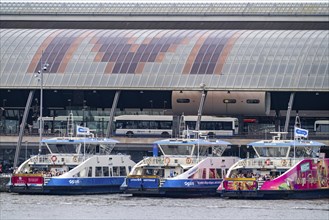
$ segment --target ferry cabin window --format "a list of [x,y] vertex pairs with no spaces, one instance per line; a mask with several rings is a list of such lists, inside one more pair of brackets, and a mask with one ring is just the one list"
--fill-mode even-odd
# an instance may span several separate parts
[[97,177],[103,176],[102,169],[102,167],[96,167],[95,174],[96,178]]
[[126,176],[127,175],[126,168],[127,167],[122,166],[118,168],[120,168],[120,176]]
[[76,146],[74,145],[49,145],[49,147],[53,153],[76,153]]
[[89,167],[88,170],[88,177],[92,177],[92,167]]
[[164,170],[162,169],[156,169],[152,170],[149,170],[149,174],[150,173],[149,175],[156,175],[157,176],[164,177]]
[[[302,146],[294,147],[292,146],[290,151],[289,153],[289,157],[316,157],[318,152],[319,152],[320,148],[321,147],[316,147]],[[296,151],[295,156],[294,153],[294,148]]]
[[109,167],[103,167],[103,175],[107,177],[109,176]]
[[288,152],[289,147],[254,147],[255,151],[258,153],[260,157],[286,157]]
[[193,149],[193,145],[180,146],[174,145],[161,145],[161,147],[164,152],[164,154],[169,155],[191,155],[192,149]]
[[222,178],[223,177],[222,173],[222,169],[216,169],[216,178]]
[[[199,156],[208,156],[209,147],[199,147],[199,152]],[[195,145],[195,149],[193,153],[194,156],[198,156],[198,147],[196,146]]]
[[113,167],[113,176],[119,176],[120,172],[119,174],[119,167]]

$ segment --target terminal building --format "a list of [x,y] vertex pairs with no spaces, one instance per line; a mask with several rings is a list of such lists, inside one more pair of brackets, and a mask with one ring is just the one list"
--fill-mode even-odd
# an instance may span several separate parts
[[[80,117],[78,122],[89,127],[100,136],[112,135],[111,122],[116,115],[172,115],[178,119],[182,115],[198,115],[199,106],[203,106],[202,115],[234,117],[239,120],[239,131],[236,144],[246,144],[245,139],[254,138],[253,132],[259,133],[262,140],[267,129],[292,131],[296,114],[301,117],[302,127],[309,129],[312,138],[326,141],[329,129],[325,122],[329,120],[329,62],[328,1],[293,3],[274,2],[261,3],[252,0],[250,4],[240,3],[125,3],[89,3],[79,2],[69,3],[59,0],[34,3],[27,1],[1,2],[1,31],[0,90],[1,120],[0,129],[2,140],[3,155],[9,145],[16,145],[13,140],[19,136],[20,127],[29,136],[38,135],[38,120],[42,106],[42,115],[55,121],[57,117],[66,116],[71,112]],[[56,128],[54,123],[49,123],[44,135],[54,135]],[[317,133],[316,120],[324,123],[323,130]],[[125,138],[122,142],[132,144],[141,140]],[[178,123],[176,123],[174,135],[178,135]],[[40,99],[41,90],[43,95],[42,105]],[[66,125],[64,118],[60,126]]]

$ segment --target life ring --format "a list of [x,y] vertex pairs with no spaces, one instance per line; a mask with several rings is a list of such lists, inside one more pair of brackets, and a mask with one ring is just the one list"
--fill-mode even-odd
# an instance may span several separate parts
[[164,163],[167,165],[170,163],[170,159],[171,158],[167,157],[164,159]]
[[52,157],[51,155],[51,160],[52,162],[56,162],[57,160],[57,158],[54,154]]
[[287,165],[287,161],[286,160],[282,160],[281,162],[282,166],[286,166]]
[[192,159],[189,157],[186,158],[186,163],[189,164],[192,162]]
[[73,158],[73,162],[77,162],[78,160],[77,156],[74,156]]
[[268,167],[271,163],[270,159],[267,159],[265,162],[265,163]]

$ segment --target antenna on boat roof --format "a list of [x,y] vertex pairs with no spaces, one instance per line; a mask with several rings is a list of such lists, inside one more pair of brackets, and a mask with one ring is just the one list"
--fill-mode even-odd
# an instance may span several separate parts
[[[179,124],[179,134],[178,134],[180,138],[184,138],[185,135],[184,136],[184,131],[186,128],[186,126],[184,114],[183,112],[181,116],[180,115]],[[188,135],[190,134],[185,134],[187,135]]]
[[67,126],[67,133],[68,137],[72,138],[74,133],[74,124],[73,115],[72,111],[71,111],[68,117]]
[[298,112],[295,119],[295,127],[301,128],[301,123],[300,118],[298,114]]
[[272,134],[277,134],[272,137],[274,141],[275,140],[280,140],[281,139],[281,135],[283,134],[287,134],[289,132],[282,132],[278,131],[280,132],[269,132]]

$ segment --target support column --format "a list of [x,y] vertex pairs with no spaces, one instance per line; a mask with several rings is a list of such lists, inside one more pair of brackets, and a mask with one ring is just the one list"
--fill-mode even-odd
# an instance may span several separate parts
[[280,113],[281,115],[280,110],[275,110],[275,114],[276,112],[275,117],[275,130],[276,132],[280,131],[280,123],[281,125],[280,117]]
[[121,91],[116,91],[113,101],[112,106],[110,113],[110,114],[107,130],[106,137],[111,137],[113,129],[113,122],[115,111],[116,107],[117,109],[117,105],[120,95]]
[[198,116],[197,118],[195,130],[198,131],[200,130],[201,117],[202,115],[204,105],[207,93],[206,94],[205,88],[205,84],[201,84],[200,86],[202,89],[202,93],[199,107],[198,112]]
[[[290,94],[290,98],[289,100],[287,112],[286,117],[285,123],[284,132],[288,132],[289,123],[290,119],[290,116],[293,104],[295,92],[293,92]],[[288,134],[284,134],[283,137],[283,139],[286,139],[287,135]]]
[[16,168],[18,163],[19,156],[22,140],[27,119],[31,105],[33,98],[35,90],[31,90],[28,97],[25,108],[22,121],[20,125],[19,137],[18,140],[15,153],[14,163],[13,167]]

